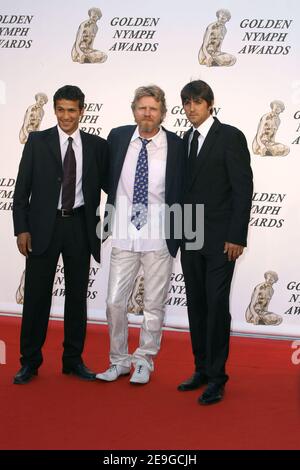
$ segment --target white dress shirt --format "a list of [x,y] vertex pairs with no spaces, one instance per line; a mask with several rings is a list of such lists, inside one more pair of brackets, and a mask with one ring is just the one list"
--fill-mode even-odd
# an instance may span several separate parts
[[[73,138],[72,146],[75,154],[76,164],[76,182],[75,197],[74,208],[84,205],[84,201],[82,189],[82,143],[79,128],[70,136],[63,131],[58,125],[57,127],[59,135],[60,146],[62,159],[62,166],[63,164],[68,145],[68,138],[71,137]],[[62,209],[62,187],[61,189],[59,198],[58,209]]]
[[130,142],[124,162],[118,185],[116,196],[115,212],[113,220],[112,235],[112,246],[123,250],[139,252],[160,250],[166,248],[166,244],[164,230],[165,210],[164,206],[165,202],[165,181],[167,154],[167,139],[165,131],[161,128],[158,132],[147,145],[148,159],[148,204],[147,223],[139,230],[131,223],[133,191],[136,167],[139,153],[141,149],[142,145],[137,127]]
[[190,147],[193,136],[195,130],[199,130],[198,131],[200,134],[198,138],[198,155],[200,151],[200,150],[209,131],[214,122],[214,118],[210,115],[198,128],[193,127],[193,131],[190,133],[189,140],[189,153],[190,151]]

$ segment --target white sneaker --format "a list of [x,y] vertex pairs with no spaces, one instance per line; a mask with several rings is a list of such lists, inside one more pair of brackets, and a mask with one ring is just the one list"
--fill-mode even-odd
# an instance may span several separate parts
[[95,378],[106,381],[113,381],[117,380],[118,377],[122,375],[129,375],[130,371],[130,367],[126,367],[121,365],[112,364],[105,372],[97,374]]
[[132,375],[130,379],[131,384],[132,383],[139,384],[145,384],[149,382],[150,378],[150,370],[148,366],[141,362],[138,362],[135,367],[134,373]]

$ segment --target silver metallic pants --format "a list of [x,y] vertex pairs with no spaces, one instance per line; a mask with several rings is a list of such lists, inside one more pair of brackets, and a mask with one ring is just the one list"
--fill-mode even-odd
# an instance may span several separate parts
[[[173,260],[167,248],[159,251],[139,252],[127,251],[112,247],[108,288],[107,309],[106,313],[109,327],[110,341],[110,363],[130,367],[132,361],[134,364],[139,361],[144,362],[153,371],[153,357],[158,353],[160,346],[165,307],[172,268]],[[141,265],[144,272],[144,318],[141,328],[139,346],[132,355],[128,355],[128,329],[127,306],[129,297],[133,286],[134,280],[138,272]]]

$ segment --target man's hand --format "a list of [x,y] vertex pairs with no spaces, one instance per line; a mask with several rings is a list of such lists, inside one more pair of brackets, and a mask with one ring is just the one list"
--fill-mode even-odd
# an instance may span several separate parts
[[33,251],[32,250],[31,245],[31,236],[29,232],[24,232],[17,235],[17,245],[20,252],[20,253],[28,258],[29,252]]
[[234,244],[229,242],[225,242],[224,249],[224,253],[227,253],[228,255],[228,260],[231,261],[235,261],[243,252],[244,247],[240,245]]

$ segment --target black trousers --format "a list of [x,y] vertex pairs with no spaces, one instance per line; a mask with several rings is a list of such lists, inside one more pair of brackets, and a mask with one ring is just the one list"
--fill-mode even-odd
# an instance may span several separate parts
[[210,382],[224,384],[229,379],[225,371],[225,366],[229,351],[231,316],[229,309],[229,301],[230,289],[235,263],[228,261],[227,254],[220,253],[214,254],[207,254],[202,251],[190,251],[182,250],[181,259],[186,289],[191,340],[195,363],[195,370],[207,377]]
[[21,364],[38,368],[43,361],[42,349],[46,336],[52,299],[52,291],[59,255],[62,254],[64,266],[65,288],[63,360],[64,365],[70,366],[82,362],[81,356],[84,346],[87,318],[87,292],[89,276],[90,258],[90,251],[84,214],[83,210],[70,217],[64,217],[57,216],[55,228],[50,244],[46,252],[40,255],[29,254],[26,263],[24,301],[21,331]]

